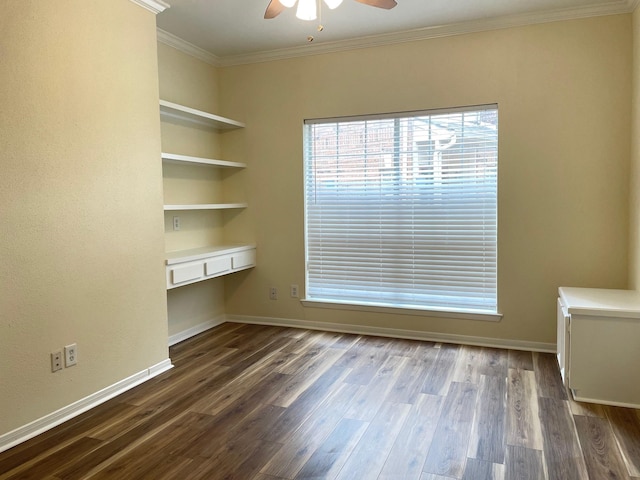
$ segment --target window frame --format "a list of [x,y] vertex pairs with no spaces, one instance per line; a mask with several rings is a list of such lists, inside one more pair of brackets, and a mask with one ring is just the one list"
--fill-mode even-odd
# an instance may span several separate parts
[[[499,321],[503,316],[499,313],[498,294],[498,257],[497,253],[498,215],[498,146],[499,132],[497,120],[498,110],[498,104],[486,104],[473,106],[379,114],[311,119],[304,120],[303,142],[304,158],[303,172],[304,192],[304,243],[305,265],[305,290],[307,297],[301,300],[302,305],[312,307],[400,314],[492,321]],[[371,302],[360,300],[348,300],[333,298],[309,297],[309,219],[308,192],[307,192],[309,152],[308,126],[326,124],[378,120],[405,119],[413,119],[422,117],[474,112],[478,113],[487,110],[495,110],[496,119],[495,134],[495,224],[495,309],[483,309],[429,305],[395,304]],[[401,147],[394,144],[394,152]]]

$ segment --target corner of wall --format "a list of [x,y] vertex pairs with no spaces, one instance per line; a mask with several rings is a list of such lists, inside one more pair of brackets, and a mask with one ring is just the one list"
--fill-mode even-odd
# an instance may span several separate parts
[[632,66],[631,131],[630,162],[630,188],[629,209],[630,213],[629,224],[629,272],[628,287],[632,289],[640,289],[640,9],[636,6],[640,2],[635,1],[636,7],[633,12],[632,17],[633,32]]

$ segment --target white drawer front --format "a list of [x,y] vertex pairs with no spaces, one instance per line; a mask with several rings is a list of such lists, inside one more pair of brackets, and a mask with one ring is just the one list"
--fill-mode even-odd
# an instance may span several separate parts
[[206,261],[205,266],[205,276],[218,275],[228,271],[232,269],[232,262],[230,256],[223,256],[221,257],[213,258]]
[[232,260],[232,268],[237,269],[255,266],[256,256],[255,250],[247,250],[249,251],[240,252],[233,255]]
[[201,263],[188,265],[175,267],[171,269],[171,280],[174,285],[185,282],[190,281],[197,280],[203,276],[203,264]]

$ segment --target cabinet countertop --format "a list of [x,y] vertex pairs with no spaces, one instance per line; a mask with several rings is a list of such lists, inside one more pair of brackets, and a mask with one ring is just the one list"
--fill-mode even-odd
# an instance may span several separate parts
[[166,252],[166,265],[173,265],[186,262],[200,260],[218,255],[226,255],[256,248],[255,244],[227,244],[229,245],[209,246],[178,251]]
[[640,292],[633,290],[605,289],[570,287],[559,287],[559,294],[563,304],[567,309],[570,314],[594,316],[601,316],[633,318],[640,319]]

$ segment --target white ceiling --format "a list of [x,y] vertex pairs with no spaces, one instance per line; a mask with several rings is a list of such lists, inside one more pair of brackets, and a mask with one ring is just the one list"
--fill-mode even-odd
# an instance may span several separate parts
[[[167,43],[184,41],[204,51],[214,63],[229,64],[276,57],[295,56],[370,44],[389,43],[449,34],[566,19],[630,12],[639,0],[397,0],[398,5],[390,11],[365,5],[352,0],[346,0],[336,10],[322,9],[324,31],[317,32],[318,21],[307,22],[295,18],[295,8],[287,9],[277,18],[270,20],[262,19],[269,0],[167,0],[171,7],[157,15],[159,38]],[[315,38],[311,44],[307,40],[309,34]]]

